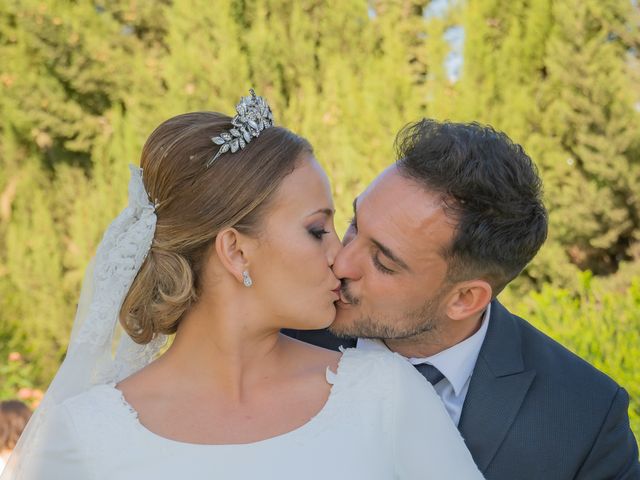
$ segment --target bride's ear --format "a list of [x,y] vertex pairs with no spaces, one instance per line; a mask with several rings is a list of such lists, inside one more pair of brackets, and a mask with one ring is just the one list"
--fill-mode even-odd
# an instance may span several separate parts
[[215,242],[215,251],[223,267],[235,278],[242,284],[243,278],[242,272],[249,269],[249,263],[250,239],[233,228],[227,228],[220,231],[216,237]]

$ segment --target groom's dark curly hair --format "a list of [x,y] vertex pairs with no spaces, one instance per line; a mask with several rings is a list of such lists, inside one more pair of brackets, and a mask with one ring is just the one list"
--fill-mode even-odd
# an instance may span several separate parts
[[507,135],[488,126],[475,123],[439,122],[427,118],[402,128],[396,139],[397,164],[401,173],[430,192],[442,194],[445,213],[456,222],[456,231],[452,242],[442,254],[448,263],[448,281],[453,282],[482,277],[492,285],[494,297],[514,278],[518,275],[537,252],[546,239],[548,226],[548,216],[542,201],[542,184],[535,165],[520,145],[511,141]]

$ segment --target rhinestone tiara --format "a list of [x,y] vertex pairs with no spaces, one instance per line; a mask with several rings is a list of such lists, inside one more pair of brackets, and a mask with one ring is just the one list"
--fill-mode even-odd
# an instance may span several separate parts
[[220,146],[220,148],[214,157],[207,162],[206,167],[209,168],[218,157],[227,152],[235,153],[246,146],[253,138],[258,137],[263,130],[269,127],[273,126],[273,116],[270,108],[264,98],[256,95],[254,90],[250,88],[250,96],[242,97],[240,101],[236,106],[236,114],[232,121],[234,127],[227,131],[223,132],[218,136],[212,138],[213,143]]

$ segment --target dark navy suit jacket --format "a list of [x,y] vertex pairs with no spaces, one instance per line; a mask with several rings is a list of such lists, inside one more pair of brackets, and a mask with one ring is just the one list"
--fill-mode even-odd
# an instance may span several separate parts
[[[611,379],[520,318],[510,313],[497,300],[492,303],[489,327],[476,364],[462,411],[459,428],[475,461],[488,480],[600,480],[611,479],[640,480],[637,443],[630,429],[627,410],[629,401],[627,393]],[[355,340],[338,339],[326,331],[284,331],[291,336],[326,348],[355,347]]]

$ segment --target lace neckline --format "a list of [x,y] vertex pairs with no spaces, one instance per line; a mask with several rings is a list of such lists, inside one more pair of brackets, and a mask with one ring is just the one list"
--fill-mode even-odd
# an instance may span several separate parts
[[342,383],[348,369],[348,361],[344,360],[354,352],[354,348],[345,349],[341,347],[342,355],[338,362],[336,372],[331,371],[328,366],[325,375],[326,380],[331,386],[328,398],[322,408],[305,423],[289,431],[277,435],[252,442],[242,443],[233,443],[211,444],[185,442],[162,436],[152,431],[140,422],[138,413],[126,399],[122,391],[116,388],[116,383],[112,382],[104,385],[114,396],[118,401],[121,407],[127,411],[129,417],[135,424],[136,429],[143,435],[156,441],[177,446],[192,448],[235,447],[248,447],[264,445],[269,443],[290,440],[301,435],[312,435],[327,427],[331,422],[327,421],[336,416],[343,402],[339,400],[343,390]]

